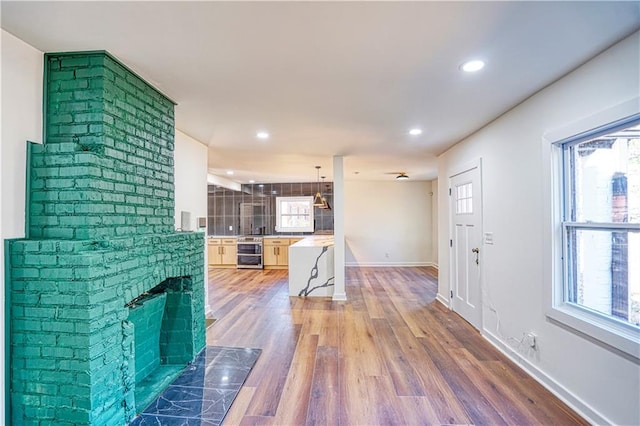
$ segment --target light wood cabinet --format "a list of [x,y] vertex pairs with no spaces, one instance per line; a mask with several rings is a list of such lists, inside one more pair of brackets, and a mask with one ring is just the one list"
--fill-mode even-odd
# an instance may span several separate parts
[[208,241],[208,265],[214,267],[229,268],[236,267],[237,263],[237,242],[236,238],[210,238]]
[[264,238],[263,249],[264,254],[263,261],[264,267],[270,269],[284,269],[288,267],[288,248],[290,244],[290,239],[286,238]]

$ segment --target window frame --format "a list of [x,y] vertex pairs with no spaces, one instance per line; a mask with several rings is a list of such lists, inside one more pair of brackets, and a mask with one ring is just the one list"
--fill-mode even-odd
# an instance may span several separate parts
[[567,237],[569,229],[607,230],[626,229],[640,229],[640,225],[631,223],[577,222],[571,220],[571,192],[573,183],[565,173],[571,165],[568,153],[569,148],[587,140],[633,125],[640,124],[640,113],[637,109],[638,102],[629,101],[550,134],[544,136],[543,156],[551,160],[546,179],[550,182],[549,216],[545,215],[545,220],[550,226],[550,237],[547,241],[551,256],[545,264],[551,280],[551,290],[544,296],[547,300],[547,317],[551,322],[569,329],[614,350],[640,360],[640,328],[610,316],[568,301],[568,293],[570,282],[570,257],[568,251]]
[[[287,196],[283,197],[276,197],[276,226],[275,228],[276,232],[314,232],[314,214],[315,208],[313,204],[314,196]],[[283,215],[282,213],[281,204],[283,201],[296,202],[305,202],[309,204],[309,215],[297,215],[287,214],[283,216],[309,216],[309,225],[305,227],[288,227],[282,226],[282,219]]]

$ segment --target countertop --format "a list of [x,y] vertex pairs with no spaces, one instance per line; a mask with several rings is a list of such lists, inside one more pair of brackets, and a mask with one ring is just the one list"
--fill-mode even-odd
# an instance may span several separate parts
[[299,247],[311,247],[334,246],[334,235],[310,235],[295,243],[290,246],[294,248]]
[[[276,234],[278,235],[246,235],[248,236],[257,237],[261,237],[265,239],[270,238],[268,239],[283,238],[300,238],[304,239],[310,237],[315,237],[313,238],[322,237],[328,237],[333,238],[332,234],[328,235],[324,234],[314,235],[282,235]],[[205,238],[234,238],[245,237],[244,235],[209,235]]]
[[276,234],[278,235],[264,235],[263,238],[267,239],[286,238],[305,238],[311,235],[282,235]]

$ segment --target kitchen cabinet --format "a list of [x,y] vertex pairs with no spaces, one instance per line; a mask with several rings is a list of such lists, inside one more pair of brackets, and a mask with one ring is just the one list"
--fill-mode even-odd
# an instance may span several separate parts
[[208,238],[208,265],[213,267],[230,268],[235,268],[237,261],[237,242],[236,238]]
[[288,250],[290,243],[290,239],[286,238],[265,238],[263,246],[264,248],[264,257],[263,259],[264,267],[268,269],[286,269],[288,266]]

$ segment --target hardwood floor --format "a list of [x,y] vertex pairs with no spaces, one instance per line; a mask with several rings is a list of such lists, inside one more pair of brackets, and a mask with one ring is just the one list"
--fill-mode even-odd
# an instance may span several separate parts
[[437,282],[435,270],[428,268],[347,268],[347,302],[334,302],[326,298],[289,298],[287,270],[210,270],[209,297],[216,322],[207,332],[207,344],[214,345],[262,348],[263,352],[225,419],[224,425],[348,425],[509,424],[514,425],[537,424],[551,425],[588,424],[573,411],[507,359],[487,342],[465,321],[435,301]]

